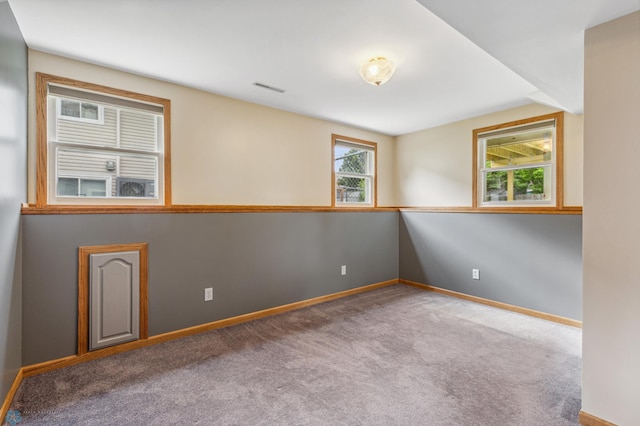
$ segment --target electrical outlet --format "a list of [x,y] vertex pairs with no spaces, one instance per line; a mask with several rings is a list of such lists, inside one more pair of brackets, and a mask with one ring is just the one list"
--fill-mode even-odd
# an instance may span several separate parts
[[342,265],[341,268],[341,275],[343,275],[343,276],[347,274],[346,265]]
[[475,280],[479,280],[480,278],[480,273],[479,269],[472,269],[472,278]]
[[212,301],[213,299],[213,288],[209,287],[211,288],[205,288],[204,297],[204,301]]

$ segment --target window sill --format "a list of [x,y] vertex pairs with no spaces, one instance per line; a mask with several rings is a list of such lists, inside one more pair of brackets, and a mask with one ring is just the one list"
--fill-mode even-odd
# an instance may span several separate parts
[[352,207],[346,208],[322,206],[294,206],[260,205],[183,205],[161,206],[135,206],[125,205],[113,206],[105,205],[97,206],[53,205],[38,207],[34,205],[23,205],[21,212],[24,215],[51,215],[80,214],[155,214],[178,213],[249,213],[316,212],[394,212],[399,210],[395,207]]
[[340,203],[336,203],[333,207],[337,209],[374,209],[377,208],[370,204],[356,204]]
[[485,208],[461,207],[414,207],[410,206],[398,207],[345,207],[310,206],[224,205],[183,205],[161,206],[51,206],[37,207],[33,205],[23,205],[21,211],[22,215],[111,214],[157,214],[180,213],[290,213],[317,212],[345,213],[356,212],[393,212],[397,211],[443,213],[471,213],[494,214],[534,214],[557,215],[582,215],[583,208],[579,206],[574,206],[559,208],[509,208],[505,207]]
[[415,211],[430,212],[453,213],[471,213],[494,214],[535,214],[558,215],[581,215],[583,210],[582,206],[566,206],[561,208],[555,207],[482,207],[478,208],[470,207],[399,207],[399,211]]

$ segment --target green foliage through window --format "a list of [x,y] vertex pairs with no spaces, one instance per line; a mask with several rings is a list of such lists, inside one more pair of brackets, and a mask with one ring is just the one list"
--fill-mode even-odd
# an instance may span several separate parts
[[514,195],[533,194],[544,194],[544,168],[540,167],[538,168],[531,168],[514,170]]
[[[536,168],[531,168],[515,169],[512,171],[513,175],[513,194],[515,198],[520,200],[533,199],[541,199],[545,192],[545,167],[538,167]],[[509,171],[501,170],[503,171],[488,171],[486,174],[485,201],[506,201],[508,197],[509,185]]]

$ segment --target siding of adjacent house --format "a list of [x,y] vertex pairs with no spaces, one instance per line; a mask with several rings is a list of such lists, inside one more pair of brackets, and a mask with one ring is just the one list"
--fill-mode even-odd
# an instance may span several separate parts
[[120,135],[120,148],[148,151],[155,151],[156,147],[156,119],[153,115],[132,111],[122,110],[120,116],[120,124],[121,128]]
[[117,147],[117,115],[115,109],[108,108],[104,108],[104,124],[97,124],[81,121],[70,120],[56,115],[57,133],[57,138],[59,142],[76,143],[86,145],[110,147]]
[[[108,148],[120,148],[148,152],[156,152],[157,128],[161,127],[157,116],[136,110],[120,109],[104,106],[103,123],[95,123],[66,119],[55,114],[55,127],[54,137],[58,142]],[[111,178],[111,196],[118,196],[116,177],[156,180],[157,172],[157,157],[147,157],[136,155],[118,155],[114,153],[85,151],[80,148],[59,148],[57,155],[59,176]],[[109,171],[106,166],[110,160],[116,164],[115,170]],[[55,98],[49,102],[50,107],[56,108]]]

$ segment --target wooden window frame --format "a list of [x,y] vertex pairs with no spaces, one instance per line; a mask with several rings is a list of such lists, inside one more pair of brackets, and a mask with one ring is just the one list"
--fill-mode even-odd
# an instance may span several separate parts
[[[331,157],[331,176],[332,180],[331,191],[331,207],[334,208],[346,209],[355,208],[377,208],[377,179],[378,171],[377,164],[378,160],[377,147],[377,143],[360,139],[334,134],[332,134]],[[349,204],[345,203],[344,204],[336,202],[336,181],[335,158],[335,146],[341,141],[365,146],[372,149],[374,158],[373,165],[373,176],[372,183],[373,187],[371,192],[372,202],[369,204],[359,204],[353,203]]]
[[58,207],[70,207],[66,204],[49,204],[49,148],[47,131],[48,121],[48,84],[56,84],[90,92],[94,92],[147,103],[162,105],[163,109],[163,131],[164,135],[163,148],[163,186],[163,202],[156,204],[143,204],[143,200],[139,203],[103,204],[98,201],[88,204],[77,204],[76,207],[83,208],[94,208],[98,207],[108,209],[116,208],[121,210],[125,208],[133,210],[142,207],[146,209],[153,208],[161,209],[172,206],[171,175],[171,113],[170,100],[120,89],[42,73],[36,73],[36,203],[36,207],[48,207],[54,209]]
[[[473,178],[472,199],[472,209],[477,210],[489,211],[494,210],[497,214],[507,210],[517,210],[523,213],[530,211],[533,213],[539,213],[542,211],[551,211],[562,210],[564,207],[564,194],[563,196],[564,184],[563,164],[564,156],[564,112],[558,112],[486,127],[473,130],[473,141],[472,139],[473,152],[472,159],[473,163],[472,174]],[[537,122],[555,120],[555,134],[556,136],[554,149],[555,151],[555,205],[550,206],[531,204],[527,205],[509,204],[502,206],[482,206],[479,202],[479,161],[478,157],[479,153],[478,136],[481,134],[493,131],[511,128],[518,129],[516,128]]]

